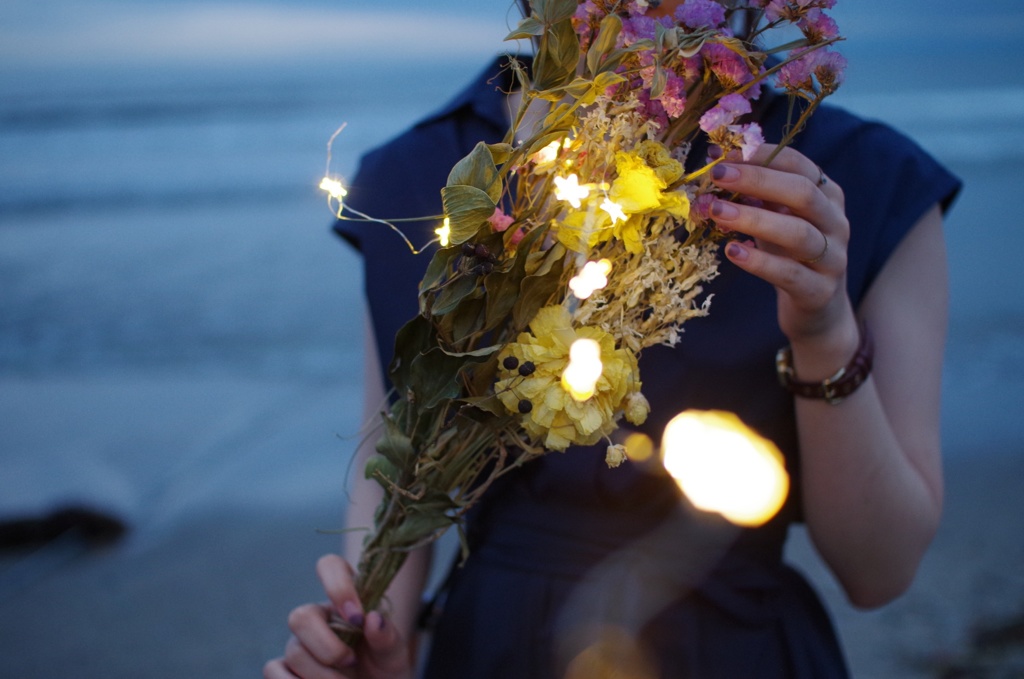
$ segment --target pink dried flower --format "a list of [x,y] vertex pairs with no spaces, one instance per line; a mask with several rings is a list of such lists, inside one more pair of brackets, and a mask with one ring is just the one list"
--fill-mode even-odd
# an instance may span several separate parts
[[847,62],[846,58],[839,53],[825,48],[820,48],[809,51],[804,51],[803,55],[782,67],[776,77],[777,85],[791,92],[814,92],[813,78],[816,77],[823,92],[830,93],[835,91],[843,81]]
[[846,58],[840,53],[826,49],[818,49],[814,55],[813,64],[814,73],[824,92],[831,93],[841,85],[845,77],[845,70],[848,63]]
[[798,21],[814,8],[829,9],[834,6],[836,0],[759,0],[760,4],[765,10],[766,17],[771,21],[775,21],[781,19],[794,22]]
[[751,106],[748,100],[739,94],[731,93],[722,97],[714,107],[710,109],[701,116],[699,123],[702,130],[709,132],[723,126],[732,125],[739,116],[752,112]]
[[650,89],[640,89],[637,95],[637,97],[642,106],[640,112],[645,119],[650,120],[658,124],[659,128],[664,129],[668,124],[668,115],[662,102],[657,99],[650,98]]
[[656,22],[655,18],[639,15],[623,19],[620,39],[622,40],[624,46],[628,46],[640,40],[649,39],[654,39],[656,32],[655,26]]
[[591,0],[586,0],[578,6],[572,20],[572,24],[576,33],[580,36],[582,47],[588,46],[592,40],[596,27],[604,16],[604,12]]
[[729,131],[738,137],[739,146],[744,160],[749,161],[764,142],[764,137],[760,127],[756,122],[743,125],[732,125],[728,127]]
[[666,84],[664,89],[657,99],[660,101],[665,111],[669,118],[677,118],[684,113],[686,104],[686,81],[671,71],[666,74]]
[[706,27],[713,28],[721,26],[725,21],[725,8],[713,0],[686,0],[683,4],[677,7],[674,14],[677,21],[693,29],[698,29]]
[[725,88],[733,89],[748,82],[753,79],[750,69],[744,59],[738,54],[721,43],[708,43],[702,48],[701,53],[709,67]]
[[495,232],[504,232],[514,222],[514,218],[503,212],[500,208],[496,207],[494,212],[487,220]]
[[839,30],[835,21],[820,9],[813,8],[798,22],[798,26],[806,38],[813,43],[819,43],[834,39],[839,36]]
[[714,194],[708,193],[700,193],[691,204],[690,219],[699,225],[703,225],[711,219],[710,208],[715,198]]
[[776,85],[791,92],[813,90],[812,72],[815,65],[812,60],[813,52],[804,55],[782,66],[776,75]]

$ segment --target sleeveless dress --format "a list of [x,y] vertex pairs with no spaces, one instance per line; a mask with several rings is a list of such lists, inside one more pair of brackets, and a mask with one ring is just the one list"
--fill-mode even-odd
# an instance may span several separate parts
[[[802,520],[799,495],[793,491],[778,515],[761,528],[739,529],[689,506],[668,476],[633,463],[607,469],[603,446],[549,454],[502,478],[470,514],[467,525],[472,555],[452,573],[425,674],[429,679],[492,679],[620,676],[702,679],[847,677],[845,662],[828,615],[805,580],[781,559],[789,524]],[[775,293],[771,286],[722,260],[719,277],[705,289],[715,294],[709,317],[690,320],[677,348],[653,347],[644,351],[639,370],[652,411],[642,430],[657,442],[667,421],[686,408],[729,410],[781,447],[794,488],[799,488],[800,466],[792,397],[776,383],[774,352],[787,341],[777,326]],[[936,202],[945,210],[959,191],[959,181],[911,141],[890,128],[826,105],[819,109],[794,145],[844,189],[850,230],[848,289],[855,308],[907,230]],[[480,140],[498,141],[507,128],[503,82],[496,62],[449,104],[391,142],[367,154],[350,189],[350,203],[374,217],[399,218],[441,213],[440,192],[450,168]],[[383,365],[389,362],[397,329],[416,313],[416,290],[429,255],[413,256],[395,233],[379,225],[341,221],[334,229],[364,254],[365,290]],[[786,98],[776,96],[760,114],[766,140],[779,139],[786,114]],[[594,669],[597,649],[626,663],[629,675]],[[434,223],[418,223],[404,229],[417,246],[430,240]]]

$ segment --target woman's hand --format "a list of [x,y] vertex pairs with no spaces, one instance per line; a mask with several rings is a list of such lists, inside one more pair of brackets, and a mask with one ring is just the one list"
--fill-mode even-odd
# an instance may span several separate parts
[[777,147],[767,143],[747,162],[729,157],[712,170],[713,182],[723,190],[758,201],[758,206],[717,198],[711,207],[711,215],[721,229],[749,236],[748,240],[735,240],[726,246],[725,255],[737,266],[771,283],[778,292],[778,320],[783,333],[794,343],[833,338],[855,326],[851,303],[846,292],[847,248],[850,230],[845,213],[843,192],[839,186],[827,178],[817,165],[792,148],[785,148],[766,166],[761,165]]
[[[353,568],[338,555],[326,555],[317,562],[317,573],[329,599],[329,603],[300,605],[289,614],[288,623],[292,636],[287,643],[284,656],[273,660],[264,665],[264,679],[406,679],[412,676],[412,662],[409,646],[394,623],[379,611],[364,612],[356,594]],[[363,629],[363,634],[354,649],[340,641],[328,624],[333,610],[350,623]]]

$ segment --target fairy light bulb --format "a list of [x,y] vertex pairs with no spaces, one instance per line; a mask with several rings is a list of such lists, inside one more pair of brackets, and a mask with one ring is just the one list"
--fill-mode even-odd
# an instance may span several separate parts
[[624,221],[628,218],[620,205],[606,197],[599,207],[611,217],[613,225],[619,221]]
[[561,382],[563,386],[576,401],[585,401],[594,395],[597,383],[601,376],[603,368],[600,344],[594,339],[582,338],[574,341],[570,348],[568,365],[562,373]]
[[438,227],[434,232],[438,236],[440,245],[442,247],[447,247],[450,242],[451,229],[450,224],[450,218],[446,216],[444,218],[442,226]]
[[581,271],[569,281],[569,286],[575,296],[581,300],[589,298],[594,292],[607,286],[608,282],[608,275],[612,268],[611,260],[606,259],[587,262]]
[[319,189],[326,191],[330,197],[339,200],[343,199],[347,195],[347,191],[340,181],[327,176],[324,176],[319,185]]
[[777,513],[788,495],[789,481],[782,455],[775,445],[746,426],[735,414],[722,411],[699,411],[689,410],[674,417],[665,428],[662,445],[663,464],[693,505],[702,510],[719,513],[734,524],[749,527],[762,525]]
[[533,154],[532,159],[537,165],[544,165],[552,163],[556,160],[561,143],[557,140],[551,142],[540,150]]
[[580,208],[583,200],[589,195],[590,189],[584,185],[580,185],[577,175],[574,173],[564,177],[554,177],[555,189],[554,193],[557,199],[566,201],[575,208]]

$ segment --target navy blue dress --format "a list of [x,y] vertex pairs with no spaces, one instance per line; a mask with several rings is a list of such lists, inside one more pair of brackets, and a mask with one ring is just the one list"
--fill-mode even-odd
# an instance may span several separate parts
[[[828,616],[804,579],[781,560],[788,526],[801,520],[800,499],[794,491],[773,521],[758,529],[737,529],[688,505],[670,478],[632,463],[608,470],[602,446],[548,455],[501,479],[467,520],[472,554],[454,574],[434,636],[426,677],[450,679],[561,678],[578,654],[597,638],[628,638],[656,676],[670,679],[846,677],[845,661]],[[643,429],[657,441],[667,421],[686,408],[726,409],[777,443],[785,454],[793,488],[799,488],[800,464],[792,398],[776,384],[773,354],[787,341],[777,326],[774,288],[723,261],[720,276],[707,288],[715,294],[709,317],[689,322],[677,348],[651,347],[641,357],[641,374],[652,411]],[[879,123],[864,121],[834,107],[822,106],[794,144],[844,189],[850,229],[848,288],[856,306],[903,236],[933,204],[949,207],[960,182],[906,137]],[[350,189],[350,202],[366,213],[385,219],[441,213],[440,191],[452,166],[480,140],[496,141],[506,132],[506,107],[495,63],[448,105],[391,142],[367,154]],[[382,362],[387,365],[398,328],[416,313],[416,290],[429,255],[413,256],[396,235],[380,225],[338,222],[335,229],[365,255],[365,289]],[[780,96],[761,112],[766,139],[779,139],[787,104]],[[436,224],[424,223],[406,229],[415,244],[428,241]]]

